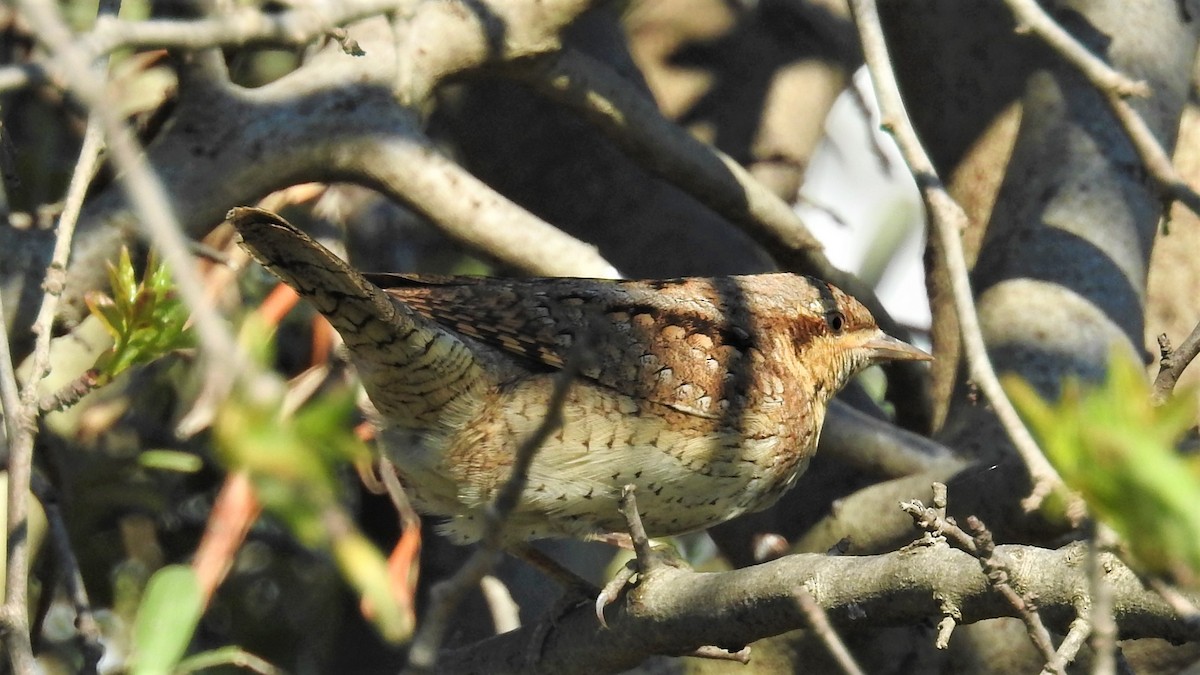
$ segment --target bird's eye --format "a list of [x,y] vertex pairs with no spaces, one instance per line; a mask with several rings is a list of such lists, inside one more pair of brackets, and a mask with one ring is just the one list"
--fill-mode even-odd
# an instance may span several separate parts
[[835,334],[841,333],[845,325],[845,316],[839,311],[833,311],[826,314],[825,318],[828,327],[831,332]]

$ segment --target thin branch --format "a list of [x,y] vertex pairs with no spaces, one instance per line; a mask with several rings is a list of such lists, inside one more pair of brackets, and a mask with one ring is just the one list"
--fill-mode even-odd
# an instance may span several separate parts
[[845,675],[864,675],[864,671],[860,667],[841,639],[837,632],[830,623],[826,613],[816,600],[806,585],[800,585],[795,590],[794,597],[800,609],[807,619],[812,630],[817,636]]
[[306,2],[289,4],[288,9],[280,12],[264,12],[254,7],[240,6],[224,10],[207,18],[190,20],[152,20],[130,21],[111,19],[100,21],[84,38],[85,49],[97,56],[121,49],[143,49],[166,48],[194,50],[216,47],[235,47],[253,43],[264,43],[281,46],[302,46],[344,25],[373,16],[408,9],[418,4],[417,0],[342,0],[338,2]]
[[635,89],[613,67],[577,50],[568,48],[539,60],[513,64],[504,72],[524,82],[546,97],[581,113],[600,130],[640,160],[646,168],[668,179],[749,232],[776,252],[785,251],[799,256],[801,266],[816,273],[840,273],[825,257],[822,244],[813,236],[788,204],[765,187],[735,160],[697,139],[679,126],[666,119],[650,97]]
[[38,406],[40,413],[45,413],[62,411],[74,406],[84,397],[100,387],[99,371],[95,369],[89,369],[80,375],[61,387],[56,391],[41,397]]
[[[85,60],[90,61],[120,49],[143,49],[166,48],[186,50],[200,50],[216,47],[235,47],[250,44],[268,44],[286,46],[301,46],[334,32],[341,26],[372,16],[410,8],[418,4],[415,0],[345,0],[341,2],[299,3],[284,11],[270,13],[244,6],[216,13],[210,18],[187,20],[164,19],[133,21],[108,18],[98,20],[92,30],[79,36],[78,45]],[[0,92],[44,81],[70,81],[67,63],[53,61],[49,63],[18,64],[0,68]]]
[[1143,580],[1146,586],[1156,593],[1172,610],[1183,621],[1194,626],[1200,626],[1200,610],[1194,600],[1189,598],[1180,591],[1164,580],[1154,577],[1150,577]]
[[[9,454],[8,461],[7,515],[5,544],[7,551],[5,593],[4,602],[0,609],[0,630],[9,655],[12,670],[17,673],[34,673],[36,668],[29,633],[27,592],[29,557],[27,493],[31,475],[34,426],[24,413],[10,350],[10,340],[6,321],[0,321],[0,396],[3,402]],[[0,316],[6,316],[4,305],[0,298]]]
[[1145,98],[1152,94],[1149,85],[1144,81],[1130,79],[1096,56],[1067,32],[1034,0],[1004,0],[1018,22],[1017,31],[1035,34],[1071,63],[1099,89],[1105,93],[1112,93],[1123,98],[1133,96]]
[[[1011,583],[1013,576],[1010,560],[999,553],[991,534],[975,515],[968,518],[967,531],[961,528],[945,515],[945,485],[934,484],[935,503],[933,507],[926,507],[917,500],[901,504],[901,509],[912,516],[915,524],[930,534],[944,536],[957,547],[976,557],[992,588],[1008,601],[1025,624],[1031,640],[1041,653],[1050,668],[1055,659],[1055,650],[1049,634],[1029,593],[1018,593]],[[1062,667],[1052,670],[1059,675],[1063,675]]]
[[1168,336],[1164,333],[1159,336],[1158,341],[1160,348],[1160,367],[1152,386],[1151,399],[1154,404],[1159,405],[1165,403],[1170,396],[1182,374],[1200,352],[1200,324],[1197,324],[1184,341],[1178,348],[1172,349]]
[[[205,401],[222,400],[236,377],[242,373],[252,380],[258,373],[242,352],[206,295],[171,203],[161,181],[147,162],[142,148],[119,114],[119,108],[110,101],[102,79],[96,77],[90,66],[88,52],[79,46],[54,5],[30,0],[18,0],[18,8],[50,52],[64,68],[63,73],[70,88],[89,109],[104,131],[122,186],[139,217],[141,226],[161,251],[173,274],[179,293],[192,311],[195,331],[205,354],[220,359],[225,367],[206,368]],[[193,411],[190,416],[210,416],[211,410]]]
[[1056,654],[1049,632],[1043,622],[1031,595],[1027,593],[1020,593],[1012,586],[1013,572],[1010,561],[999,554],[992,535],[978,518],[970,515],[967,525],[973,536],[977,555],[984,571],[993,587],[1012,603],[1022,621],[1025,623],[1028,635],[1046,660],[1046,668],[1056,675],[1065,675],[1064,665],[1056,665]]
[[[101,629],[93,613],[78,560],[72,547],[64,515],[60,506],[57,491],[48,481],[35,473],[30,485],[42,506],[49,526],[50,539],[56,560],[64,580],[64,584],[76,614],[75,625],[79,633],[82,663],[81,673],[96,673],[105,649],[101,639]],[[44,589],[45,594],[50,594],[48,589]]]
[[950,639],[957,625],[957,620],[954,615],[947,613],[942,617],[937,626],[937,635],[935,641],[935,647],[940,650],[944,650],[948,648]]
[[[33,454],[37,420],[40,414],[39,388],[50,367],[50,346],[53,323],[62,292],[75,226],[87,188],[97,170],[103,139],[101,118],[93,112],[89,117],[79,157],[69,184],[63,211],[59,219],[54,246],[43,284],[44,295],[32,327],[35,337],[29,378],[20,394],[19,403],[14,401],[16,385],[6,329],[0,336],[5,345],[1,354],[5,395],[5,418],[11,424],[9,438],[7,542],[8,550],[3,618],[9,623],[7,635],[13,670],[23,674],[33,661],[27,616],[29,603],[27,595],[29,552],[27,495],[31,487]],[[102,2],[99,7],[101,17],[116,13],[119,5],[113,2]],[[71,557],[60,561],[65,572],[71,575],[76,568]],[[83,61],[84,78],[96,76],[90,61]],[[89,621],[90,615],[80,615],[81,629],[87,624],[95,631],[94,621]],[[100,73],[106,72],[106,62],[95,66]],[[46,9],[44,13],[53,16],[53,10]]]
[[[1113,613],[1113,591],[1106,578],[1107,572],[1101,558],[1101,551],[1114,547],[1117,543],[1117,535],[1108,528],[1089,519],[1088,526],[1090,532],[1087,563],[1088,569],[1090,603],[1088,618],[1088,623],[1091,630],[1091,645],[1094,653],[1093,660],[1093,675],[1114,675],[1117,667],[1117,650],[1118,628]],[[1066,640],[1060,647],[1060,652],[1065,648]]]
[[485,575],[480,581],[480,589],[491,614],[496,632],[503,633],[520,628],[521,623],[519,613],[519,607],[513,598],[512,594],[501,580],[491,575]]
[[[392,90],[396,83],[389,54],[396,50],[383,18],[355,25],[351,31],[364,50],[383,59],[357,59],[338,53],[323,54],[319,60],[251,93],[232,85],[206,86],[189,96],[184,89],[173,117],[181,123],[167,127],[149,152],[153,167],[160,167],[177,213],[192,236],[200,236],[220,220],[230,205],[250,202],[271,191],[306,180],[328,180],[331,175],[375,189],[425,215],[453,237],[502,262],[541,276],[617,276],[617,271],[590,246],[562,232],[501,196],[440,153],[423,134],[417,112],[397,105]],[[82,291],[104,281],[94,272],[124,238],[125,224],[135,222],[135,216],[117,186],[89,202],[88,218],[95,226],[76,254],[84,256],[71,268],[70,307],[82,306]],[[469,11],[458,17],[441,17],[443,24],[422,24],[432,32],[407,35],[402,57],[415,58],[422,50],[444,52],[459,44],[466,52],[455,62],[482,68],[490,54],[485,32]],[[505,47],[518,55],[548,50],[546,43],[533,41],[542,31],[510,37]],[[210,133],[202,138],[180,131],[186,120],[201,120]],[[560,21],[561,5],[573,10],[575,2],[539,4],[560,12],[547,20]],[[297,106],[307,109],[314,99],[328,102],[305,114],[298,114]],[[505,3],[505,11],[524,3]]]
[[[1045,457],[1002,389],[989,357],[976,312],[960,236],[968,224],[967,215],[946,191],[908,118],[890,62],[875,0],[852,0],[850,4],[857,23],[866,61],[874,83],[885,128],[892,133],[921,190],[934,232],[943,250],[970,376],[987,398],[1027,468],[1033,485],[1032,494],[1022,502],[1027,511],[1035,510],[1047,494],[1063,486],[1061,478]],[[1069,514],[1081,519],[1083,509],[1082,502],[1075,500]]]
[[1169,156],[1147,124],[1128,101],[1110,92],[1106,92],[1105,99],[1118,120],[1146,169],[1157,184],[1161,194],[1168,199],[1179,201],[1194,213],[1200,215],[1200,196],[1176,171]]
[[[601,625],[607,629],[607,624],[603,610],[608,601],[615,600],[635,573],[643,580],[658,571],[667,567],[663,558],[655,554],[641,517],[636,498],[636,486],[628,483],[622,489],[619,505],[619,509],[626,521],[631,545],[635,553],[636,561],[630,561],[605,587],[598,596],[595,605],[596,613]],[[724,660],[747,663],[750,655],[750,648],[745,646],[735,650],[713,645],[702,645],[679,655],[716,660]]]
[[[1074,661],[1079,650],[1086,641],[1091,631],[1091,624],[1088,619],[1083,616],[1077,616],[1071,624],[1066,636],[1055,653],[1053,659],[1047,663],[1041,672],[1041,675],[1052,675],[1065,672],[1065,668]],[[1094,669],[1092,675],[1098,675],[1098,671]]]
[[619,509],[626,520],[632,546],[639,565],[643,573],[649,572],[656,564],[653,556],[649,538],[641,519],[636,500],[636,485],[628,484],[623,487],[619,505]]
[[1175,169],[1168,154],[1143,119],[1127,100],[1130,96],[1147,97],[1152,94],[1146,82],[1132,80],[1097,57],[1065,30],[1034,0],[1005,0],[1018,22],[1018,30],[1026,30],[1038,36],[1072,65],[1102,94],[1143,163],[1163,194],[1171,199],[1180,201],[1195,213],[1200,214],[1200,195],[1187,184]]

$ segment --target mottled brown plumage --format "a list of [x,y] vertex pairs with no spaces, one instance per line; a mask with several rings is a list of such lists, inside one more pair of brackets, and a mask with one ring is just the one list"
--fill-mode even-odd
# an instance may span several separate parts
[[383,444],[421,510],[450,518],[443,529],[459,542],[481,537],[482,512],[509,475],[515,450],[544,417],[555,374],[568,358],[582,358],[562,411],[565,424],[536,454],[525,491],[506,524],[505,537],[512,542],[550,536],[590,537],[625,530],[617,505],[623,485],[635,484],[642,518],[650,535],[669,535],[704,528],[773,503],[802,473],[813,453],[828,401],[863,367],[882,360],[930,358],[922,352],[881,332],[863,305],[825,282],[789,274],[640,281],[615,281],[567,278],[508,279],[360,274],[277,216],[257,209],[236,209],[229,214],[251,253],[322,312],[343,336],[368,394],[384,421]]

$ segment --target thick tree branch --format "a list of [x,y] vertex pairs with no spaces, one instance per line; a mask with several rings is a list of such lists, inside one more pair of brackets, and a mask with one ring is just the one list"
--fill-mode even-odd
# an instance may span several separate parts
[[[91,61],[119,49],[143,49],[162,48],[200,50],[215,47],[234,47],[254,43],[301,46],[344,24],[392,11],[409,11],[418,3],[414,0],[346,0],[342,2],[306,2],[280,13],[267,13],[251,7],[238,7],[204,19],[188,20],[169,19],[136,21],[121,20],[114,17],[100,17],[90,31],[80,36],[77,46],[84,58]],[[47,63],[18,64],[0,68],[0,92],[49,79],[58,82],[66,81],[65,64],[53,60]]]
[[[561,672],[583,662],[594,672],[617,672],[634,666],[652,654],[681,654],[705,643],[733,649],[765,637],[805,627],[808,622],[793,598],[796,585],[804,583],[837,628],[909,625],[943,617],[943,604],[937,598],[956,597],[963,624],[1016,614],[1013,606],[990,587],[974,556],[942,545],[913,547],[884,555],[868,557],[797,555],[727,573],[694,573],[663,565],[626,595],[626,602],[608,613],[610,628],[602,630],[590,606],[578,606],[548,629],[535,624],[443,655],[438,664],[446,672]],[[1088,590],[1085,546],[1073,545],[1056,551],[1022,546],[1000,546],[997,551],[1011,559],[1021,575],[1013,581],[1025,592],[1038,596],[1041,613],[1052,628],[1065,633],[1076,616],[1075,601]],[[1157,636],[1172,640],[1192,640],[1200,637],[1116,558],[1105,553],[1103,560],[1123,638]],[[531,641],[540,632],[546,635],[538,662],[527,662]]]
[[[251,203],[274,190],[307,181],[350,181],[370,186],[430,217],[451,235],[496,259],[535,274],[610,277],[617,273],[596,251],[512,203],[445,158],[422,133],[417,115],[396,103],[392,91],[396,58],[390,30],[381,18],[352,26],[352,33],[368,54],[358,59],[335,49],[324,53],[299,70],[267,86],[252,90],[210,83],[182,91],[174,122],[149,149],[149,163],[157,170],[189,235],[202,237],[232,205]],[[78,316],[82,309],[82,292],[103,282],[99,271],[131,229],[129,209],[121,195],[110,190],[94,199],[86,208],[68,290],[68,301]]]
[[1104,97],[1145,167],[1149,170],[1164,195],[1180,202],[1200,216],[1200,196],[1176,171],[1168,154],[1144,120],[1127,100],[1130,96],[1147,97],[1152,94],[1147,82],[1131,80],[1096,56],[1066,31],[1035,0],[1005,0],[1018,22],[1018,30],[1027,30],[1037,35],[1083,74]]
[[[813,237],[793,208],[733,159],[696,138],[663,116],[653,100],[641,93],[611,67],[577,50],[567,49],[540,59],[512,61],[501,71],[525,83],[548,98],[576,111],[647,169],[659,175],[738,226],[766,248],[784,269],[813,275],[837,285],[864,302],[886,332],[904,338],[909,330],[895,322],[883,307],[870,286],[829,262],[820,243]],[[908,400],[924,400],[924,366],[897,362],[889,368],[903,374],[905,385],[912,393]]]
[[952,450],[936,441],[905,430],[856,409],[836,399],[829,405],[818,448],[819,452],[835,458],[856,470],[890,478],[896,478],[926,471],[957,461]]

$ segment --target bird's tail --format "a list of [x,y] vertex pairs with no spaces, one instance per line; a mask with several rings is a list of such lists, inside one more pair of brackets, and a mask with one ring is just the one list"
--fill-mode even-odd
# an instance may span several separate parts
[[252,256],[313,305],[344,338],[368,394],[377,409],[389,421],[410,428],[433,428],[453,409],[461,410],[476,398],[484,375],[471,349],[457,337],[397,301],[327,249],[274,213],[256,208],[242,207],[231,210],[226,217],[242,236],[242,244]]

